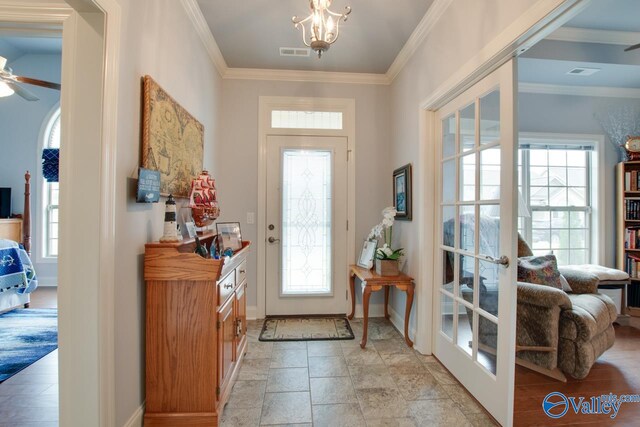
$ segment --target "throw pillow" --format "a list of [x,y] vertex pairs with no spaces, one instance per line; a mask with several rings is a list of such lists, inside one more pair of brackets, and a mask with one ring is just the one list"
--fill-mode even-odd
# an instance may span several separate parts
[[560,274],[560,279],[562,286],[562,290],[566,292],[572,292],[572,289],[569,284],[567,280],[564,276],[565,275]]
[[562,290],[562,285],[555,255],[545,255],[543,256],[534,256],[518,258],[518,281],[549,286]]

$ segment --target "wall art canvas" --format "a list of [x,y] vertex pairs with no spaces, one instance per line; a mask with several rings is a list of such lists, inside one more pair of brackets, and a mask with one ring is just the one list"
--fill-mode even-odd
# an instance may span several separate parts
[[203,168],[204,127],[165,91],[149,76],[145,76],[143,80],[143,100],[142,167],[159,171],[161,175],[160,192],[164,196],[171,194],[175,197],[189,197],[192,179],[200,174]]
[[412,220],[412,188],[411,163],[395,170],[393,174],[393,187],[394,207],[397,209],[396,220]]

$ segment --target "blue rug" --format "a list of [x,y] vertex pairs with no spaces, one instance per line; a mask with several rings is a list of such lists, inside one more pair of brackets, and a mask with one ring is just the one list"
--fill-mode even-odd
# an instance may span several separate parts
[[0,315],[0,383],[4,381],[51,352],[58,347],[57,318],[57,309],[16,309]]

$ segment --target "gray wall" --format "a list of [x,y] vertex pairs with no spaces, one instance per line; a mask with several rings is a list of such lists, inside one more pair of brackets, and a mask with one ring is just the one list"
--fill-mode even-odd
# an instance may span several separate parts
[[614,267],[615,263],[615,166],[620,160],[616,149],[607,138],[595,114],[619,108],[623,106],[633,106],[640,109],[640,99],[627,99],[596,97],[520,93],[519,98],[519,131],[525,132],[567,133],[578,134],[594,134],[605,135],[604,154],[604,170],[599,172],[604,175],[603,185],[605,222],[606,226],[603,259],[606,265]]
[[[24,213],[24,175],[27,170],[31,172],[32,258],[41,285],[57,285],[57,261],[37,262],[42,253],[40,236],[43,217],[40,210],[43,183],[41,168],[42,133],[45,122],[59,103],[60,97],[59,91],[28,85],[22,85],[39,97],[38,101],[29,102],[15,94],[8,97],[0,98],[0,171],[0,187],[12,187],[12,213]],[[16,75],[23,75],[59,83],[61,74],[61,54],[26,54],[18,57],[7,64]]]
[[[220,221],[240,221],[244,238],[255,241],[257,237],[256,225],[246,225],[246,212],[257,212],[258,188],[258,112],[260,96],[272,96],[354,98],[356,103],[356,249],[358,256],[364,240],[373,226],[381,221],[381,210],[392,203],[389,155],[390,150],[389,127],[388,86],[368,85],[329,84],[238,80],[223,80],[223,87],[222,134],[221,143],[215,146],[214,169],[221,210]],[[256,250],[249,254],[248,306],[257,305]],[[381,303],[381,297],[377,294],[370,304]]]

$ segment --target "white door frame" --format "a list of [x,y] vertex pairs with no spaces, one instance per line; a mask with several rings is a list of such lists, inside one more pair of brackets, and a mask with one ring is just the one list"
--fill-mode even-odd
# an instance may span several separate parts
[[[258,182],[257,249],[257,305],[254,316],[248,313],[250,317],[265,318],[266,306],[266,214],[267,140],[267,135],[326,136],[342,136],[347,138],[348,150],[348,168],[347,173],[348,187],[347,191],[348,203],[347,213],[349,228],[347,232],[347,264],[355,264],[355,161],[356,157],[355,120],[355,100],[346,98],[309,98],[287,97],[261,97],[259,99]],[[330,111],[343,112],[343,129],[339,130],[305,129],[271,129],[271,110]],[[345,313],[348,309],[348,301],[345,299]],[[347,281],[348,277],[343,278]]]
[[[114,287],[115,249],[115,167],[117,140],[117,109],[120,36],[120,6],[116,0],[68,0],[68,4],[18,4],[14,1],[0,0],[0,21],[7,22],[49,24],[53,29],[62,30],[63,42],[61,104],[68,113],[63,112],[62,122],[64,154],[61,159],[61,187],[66,188],[61,194],[61,232],[67,237],[61,242],[59,266],[59,365],[60,425],[115,426]],[[93,102],[93,108],[86,108],[80,91],[76,92],[77,84],[89,85],[102,94],[101,102]],[[100,135],[95,139],[83,139],[82,135],[87,135],[87,124],[100,124],[94,131]],[[97,184],[93,191],[83,192],[79,174],[88,182]],[[96,49],[85,37],[88,32],[94,43],[101,39],[102,49]],[[84,208],[94,206],[96,214],[88,218]],[[84,70],[86,64],[92,61],[103,66]],[[80,146],[97,155],[88,159]],[[86,262],[77,263],[73,258],[82,252],[81,260]],[[87,230],[97,239],[87,242]],[[89,25],[100,23],[90,31]],[[96,33],[96,27],[103,30],[102,34]]]
[[437,203],[436,174],[438,170],[438,160],[435,155],[437,122],[436,111],[467,89],[498,68],[512,57],[521,54],[560,27],[587,7],[594,0],[539,0],[528,10],[489,43],[419,104],[419,132],[420,138],[419,155],[420,163],[425,166],[420,169],[418,179],[422,186],[422,204],[424,223],[420,225],[419,234],[420,259],[431,260],[430,265],[421,266],[418,272],[418,280],[422,291],[417,294],[417,325],[431,325],[427,328],[417,328],[416,349],[425,354],[432,354],[435,337],[432,326],[437,322],[433,315],[434,292],[438,290],[433,284],[438,280],[434,276],[437,249],[434,245],[434,238],[437,225],[435,221]]

